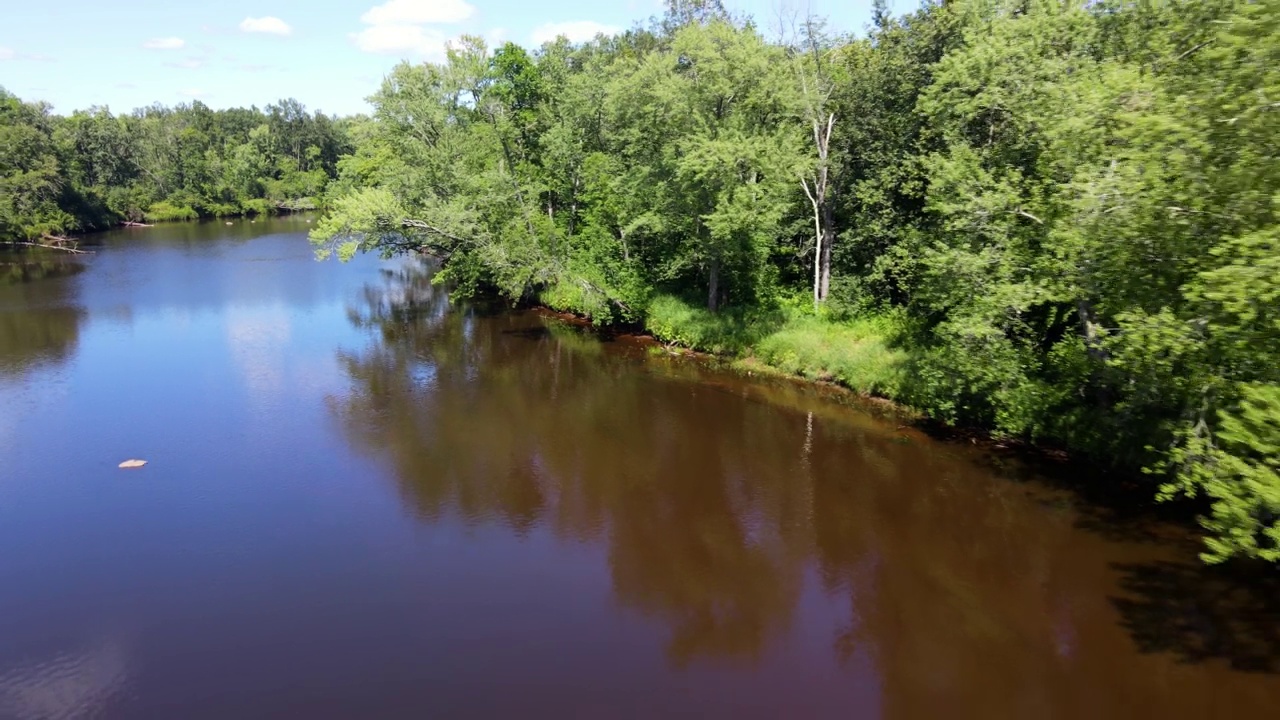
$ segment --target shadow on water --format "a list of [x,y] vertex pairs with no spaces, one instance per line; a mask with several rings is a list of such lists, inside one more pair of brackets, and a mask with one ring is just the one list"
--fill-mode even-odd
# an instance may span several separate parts
[[[1220,566],[1206,566],[1195,557],[1203,548],[1194,525],[1199,507],[1192,502],[1155,503],[1151,479],[1124,472],[1100,470],[1085,462],[1055,456],[1033,447],[994,447],[992,442],[975,456],[983,467],[1014,483],[1049,487],[1052,493],[1036,501],[1047,509],[1071,511],[1074,527],[1112,543],[1174,550],[1179,558],[1107,563],[1116,576],[1117,593],[1108,598],[1136,649],[1145,654],[1165,654],[1184,664],[1221,662],[1240,672],[1280,674],[1280,575],[1275,568],[1259,563],[1235,562]],[[956,440],[955,434],[937,430],[931,434],[943,440]]]
[[536,327],[506,329],[501,332],[505,335],[522,338],[528,340],[541,340],[549,337],[553,334],[548,326],[534,326]]
[[1240,671],[1271,673],[1280,672],[1280,579],[1273,568],[1207,566],[1185,562],[1160,561],[1143,563],[1116,563],[1111,566],[1121,575],[1120,586],[1126,595],[1110,598],[1140,651],[1146,653],[1173,653],[1183,662],[1192,663],[1221,660]]
[[994,439],[979,431],[949,428],[933,421],[925,421],[914,424],[923,433],[940,443],[967,450],[974,461],[1003,479],[1017,483],[1053,488],[1055,497],[1049,502],[1073,509],[1077,515],[1077,527],[1117,543],[1167,543],[1186,539],[1190,534],[1182,528],[1194,528],[1196,509],[1191,503],[1181,502],[1158,503],[1154,501],[1155,487],[1150,476],[1128,471],[1107,469],[1087,460],[1068,456],[1066,452],[1050,447],[1040,447],[1018,441]]
[[1003,477],[1019,482],[1042,483],[1055,489],[1054,497],[1040,503],[1072,509],[1075,527],[1113,543],[1176,548],[1181,559],[1163,559],[1140,562],[1111,562],[1121,594],[1109,598],[1138,651],[1149,654],[1169,654],[1182,663],[1224,662],[1235,670],[1254,673],[1280,674],[1280,573],[1266,564],[1238,561],[1219,566],[1206,566],[1195,557],[1203,549],[1195,525],[1200,506],[1189,501],[1161,504],[1153,501],[1154,488],[1149,478],[1119,471],[1098,470],[1081,461],[1047,457],[1045,452],[1032,448],[1007,448],[982,453],[981,463]]
[[41,251],[23,252],[13,252],[0,250],[0,287],[18,285],[43,280],[76,276],[85,270],[85,264],[72,256]]
[[0,258],[0,376],[19,376],[43,366],[64,362],[72,356],[78,343],[81,327],[87,317],[86,311],[78,305],[75,277],[85,270],[84,264],[67,256],[58,256],[41,253],[1,253]]

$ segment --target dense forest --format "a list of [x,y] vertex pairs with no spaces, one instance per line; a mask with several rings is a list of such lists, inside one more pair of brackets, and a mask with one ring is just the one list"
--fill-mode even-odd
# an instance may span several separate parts
[[272,212],[283,207],[310,206],[336,171],[338,158],[353,151],[348,138],[348,122],[317,113],[309,114],[297,100],[285,100],[265,108],[213,110],[198,101],[172,108],[155,106],[116,116],[105,108],[93,108],[64,117],[53,115],[45,104],[24,102],[0,88],[0,242],[106,228],[122,222],[162,221]]
[[260,211],[279,201],[314,196],[326,212],[311,235],[321,254],[430,252],[458,294],[491,293],[574,312],[600,324],[642,326],[666,342],[725,354],[896,400],[938,420],[1059,447],[1124,472],[1143,472],[1158,499],[1189,497],[1203,504],[1207,562],[1243,556],[1280,561],[1280,0],[931,0],[898,17],[878,1],[868,33],[832,34],[819,19],[799,17],[767,32],[712,0],[668,0],[664,18],[576,46],[562,38],[532,51],[464,36],[441,63],[399,64],[370,98],[373,116],[342,120],[308,115],[291,101],[261,111],[151,108],[118,118],[97,110],[61,118],[5,95],[0,102],[0,236],[93,227],[121,218],[159,218]]

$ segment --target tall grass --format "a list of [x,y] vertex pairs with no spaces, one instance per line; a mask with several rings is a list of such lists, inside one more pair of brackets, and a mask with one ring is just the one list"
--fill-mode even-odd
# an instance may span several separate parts
[[891,346],[899,334],[892,318],[885,316],[860,317],[846,322],[836,322],[812,316],[791,318],[785,325],[760,340],[751,352],[759,360],[786,373],[817,379],[834,381],[860,392],[893,398],[898,396],[902,388],[907,351]]
[[899,318],[891,314],[869,315],[839,322],[794,309],[763,310],[759,309],[733,310],[713,313],[672,296],[658,296],[649,304],[645,326],[654,336],[665,342],[718,354],[754,359],[785,373],[815,379],[834,381],[860,392],[892,398],[902,395],[908,353],[904,346],[906,334]]
[[785,323],[786,317],[782,310],[742,309],[729,309],[716,313],[688,303],[675,296],[661,295],[654,298],[648,305],[645,322],[647,330],[657,338],[665,342],[717,354],[736,355],[744,352]]
[[198,213],[194,208],[187,206],[174,204],[166,200],[154,203],[144,214],[147,222],[163,222],[193,220],[198,219]]

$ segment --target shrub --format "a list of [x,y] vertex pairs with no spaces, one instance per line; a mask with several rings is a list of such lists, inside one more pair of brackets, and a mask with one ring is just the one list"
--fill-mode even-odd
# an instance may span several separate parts
[[655,337],[666,342],[720,354],[749,355],[786,373],[810,378],[834,381],[861,392],[896,398],[902,393],[908,352],[902,347],[908,332],[898,314],[864,315],[841,323],[814,315],[811,310],[794,303],[784,303],[781,309],[727,310],[714,314],[671,295],[656,297],[649,306],[646,327]]
[[716,314],[671,295],[661,295],[654,298],[649,305],[645,324],[648,331],[665,342],[719,354],[739,354],[744,352],[783,323],[785,317],[781,310],[763,309],[726,309]]
[[811,316],[795,316],[776,331],[761,339],[754,349],[755,356],[760,360],[785,372],[814,379],[832,380],[861,392],[896,398],[901,390],[907,352],[891,345],[900,335],[892,317],[886,315],[855,318],[848,322],[838,323]]
[[197,219],[198,213],[191,206],[177,205],[165,200],[153,203],[145,213],[145,219],[150,222],[165,222]]

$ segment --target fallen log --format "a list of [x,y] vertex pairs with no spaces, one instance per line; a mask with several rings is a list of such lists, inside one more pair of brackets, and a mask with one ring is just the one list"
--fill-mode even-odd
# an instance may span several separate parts
[[80,249],[76,246],[76,241],[65,237],[45,234],[40,237],[47,241],[43,243],[27,241],[9,241],[5,244],[19,246],[32,247],[36,247],[66,252],[74,254],[92,254],[92,251],[88,251]]
[[125,221],[120,224],[125,227],[153,227],[154,225],[150,224],[131,221]]
[[278,210],[293,212],[312,211],[317,209],[314,201],[307,199],[299,199],[295,200],[277,201],[275,205]]

